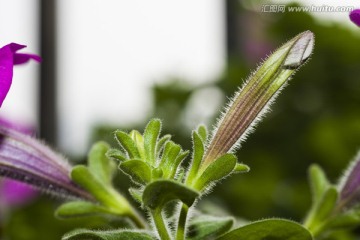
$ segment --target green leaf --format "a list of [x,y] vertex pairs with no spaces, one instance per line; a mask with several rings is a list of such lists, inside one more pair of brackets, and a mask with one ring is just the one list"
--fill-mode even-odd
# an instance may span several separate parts
[[360,211],[358,210],[352,209],[348,211],[339,215],[337,215],[333,217],[327,221],[326,226],[324,226],[324,228],[334,230],[344,229],[348,228],[352,228],[357,226],[360,225]]
[[234,222],[235,221],[231,218],[227,217],[216,217],[204,215],[198,217],[191,221],[187,235],[187,239],[190,240],[213,239],[227,232],[232,226]]
[[231,231],[225,234],[216,240],[311,240],[313,239],[309,231],[297,223],[289,220],[275,219],[270,219],[266,220],[258,221]]
[[194,130],[192,134],[193,144],[193,157],[188,177],[187,176],[186,184],[189,185],[192,183],[198,173],[201,162],[203,158],[204,152],[205,152],[204,145],[203,141],[199,134],[195,131]]
[[163,206],[170,201],[175,200],[180,200],[188,206],[191,206],[195,200],[199,195],[199,193],[191,189],[180,183],[169,180],[157,180],[147,185],[143,193],[143,201],[144,205],[152,209],[158,208]]
[[134,160],[130,160],[120,163],[119,167],[124,173],[131,177],[131,178],[135,183],[144,184],[145,184],[151,181],[151,177],[152,175],[150,166],[145,162],[141,160],[133,159]]
[[326,190],[330,187],[330,184],[324,172],[321,167],[315,164],[314,164],[310,166],[309,171],[309,180],[312,192],[313,199],[313,203],[318,203],[321,199]]
[[152,178],[155,180],[161,178],[163,176],[163,172],[161,168],[159,167],[155,168],[153,168],[152,171]]
[[141,159],[146,159],[146,155],[144,145],[144,139],[142,135],[136,130],[132,130],[129,134],[129,135],[132,139],[137,147],[138,150],[140,155]]
[[144,145],[146,156],[146,161],[152,166],[156,165],[155,164],[156,150],[157,141],[160,134],[161,128],[161,121],[158,119],[152,119],[148,124],[145,129],[144,134]]
[[188,150],[186,151],[181,151],[178,155],[174,161],[174,162],[171,166],[171,170],[169,176],[170,179],[173,179],[177,171],[178,167],[183,160],[189,155],[189,151]]
[[140,189],[134,188],[129,188],[129,192],[130,194],[133,198],[135,200],[140,203],[142,203],[142,191]]
[[166,143],[165,150],[160,163],[160,167],[161,167],[164,173],[163,177],[165,178],[169,178],[170,177],[172,173],[172,169],[174,169],[174,167],[176,172],[176,160],[176,159],[179,154],[181,150],[181,149],[180,145],[176,144],[171,141],[170,141]]
[[207,129],[205,125],[200,125],[197,130],[198,135],[199,135],[204,143],[206,143],[207,139]]
[[250,171],[250,167],[248,165],[240,163],[236,163],[235,167],[233,171],[235,172],[233,173],[245,173]]
[[111,212],[106,208],[96,204],[90,202],[82,201],[71,201],[73,202],[68,202],[63,204],[59,207],[57,209],[55,213],[55,216],[59,218],[66,219],[66,218],[87,217],[92,215],[107,214],[111,214]]
[[159,139],[158,143],[157,141],[156,151],[156,155],[158,155],[155,157],[159,157],[161,152],[163,149],[166,143],[171,139],[171,135],[167,134],[168,135],[165,135]]
[[128,154],[131,159],[135,159],[134,158],[138,159],[141,157],[136,144],[132,138],[126,133],[122,131],[118,130],[115,133],[115,137],[119,143],[124,149]]
[[141,240],[153,240],[155,239],[151,234],[150,232],[137,230],[122,230],[124,229],[116,230],[100,231],[84,229],[78,229],[65,234],[62,238],[62,240],[117,240],[134,240],[132,239]]
[[318,203],[314,205],[309,214],[304,224],[309,230],[311,232],[315,235],[322,231],[324,221],[325,221],[330,218],[333,211],[336,205],[338,197],[338,190],[333,186],[332,186],[327,189]]
[[111,149],[109,149],[106,154],[107,157],[118,161],[121,162],[125,161],[126,159],[127,161],[127,158],[124,153],[121,150],[113,148]]
[[112,209],[113,213],[120,214],[127,214],[130,210],[130,206],[127,200],[110,186],[106,185],[100,181],[90,172],[88,168],[82,165],[78,165],[73,168],[70,174],[73,181],[82,187],[90,193],[100,202],[106,206]]
[[200,191],[202,190],[212,182],[217,181],[227,176],[233,171],[235,167],[237,162],[237,157],[233,154],[224,154],[224,155],[220,157],[211,163],[198,177],[195,181],[194,186],[194,188]]
[[110,148],[108,144],[104,142],[98,142],[93,145],[89,153],[88,160],[88,167],[91,172],[95,176],[101,181],[102,181],[107,184],[110,184],[112,180],[112,175],[114,170],[115,164],[111,161],[110,161],[106,155],[106,154],[109,149]]

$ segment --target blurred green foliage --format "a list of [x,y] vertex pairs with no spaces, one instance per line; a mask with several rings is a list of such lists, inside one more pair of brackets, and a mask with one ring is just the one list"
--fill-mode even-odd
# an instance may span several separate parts
[[[251,134],[238,152],[239,160],[251,166],[251,170],[248,174],[235,175],[223,181],[208,197],[225,208],[233,215],[251,220],[276,216],[301,221],[310,205],[310,196],[307,181],[307,168],[312,163],[319,163],[328,174],[329,178],[336,182],[343,170],[359,149],[360,143],[360,31],[354,32],[338,24],[321,24],[308,14],[303,12],[295,13],[269,13],[251,12],[244,24],[261,22],[263,31],[261,40],[272,46],[278,46],[300,32],[310,30],[315,33],[316,38],[314,54],[308,64],[299,71],[275,102],[272,110],[257,127],[256,132]],[[187,109],[189,99],[198,91],[207,86],[193,86],[184,84],[178,80],[171,80],[167,84],[153,86],[154,108],[153,116],[163,119],[164,126],[163,133],[172,133],[174,140],[189,149],[191,145],[191,129],[186,127],[184,113]],[[58,239],[61,234],[69,230],[72,223],[54,220],[52,200],[42,199],[22,209],[17,209],[5,226],[10,239]],[[231,59],[223,75],[219,80],[209,85],[218,87],[225,96],[231,96],[256,66],[251,55],[239,52],[231,55]],[[112,131],[117,128],[126,129],[143,129],[146,123],[141,126],[100,126],[94,130],[93,140],[104,139],[113,144]],[[117,182],[123,192],[127,192],[128,182],[120,175]],[[355,239],[346,233],[338,233],[328,239]],[[239,33],[241,39],[251,41],[252,35],[244,31]],[[239,6],[239,15],[247,11]],[[26,237],[19,236],[20,232],[26,233]],[[208,122],[214,123],[216,116]],[[255,23],[251,28],[257,28]],[[243,26],[243,30],[250,26]],[[269,52],[264,52],[264,57]]]

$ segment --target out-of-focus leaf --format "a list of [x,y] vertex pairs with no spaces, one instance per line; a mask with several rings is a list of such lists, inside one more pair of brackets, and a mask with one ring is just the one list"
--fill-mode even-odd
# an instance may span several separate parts
[[309,171],[309,179],[312,192],[313,200],[314,204],[319,202],[327,189],[331,186],[324,172],[321,167],[315,164],[314,164],[310,166]]
[[68,202],[63,204],[59,207],[57,209],[55,213],[56,217],[65,219],[67,218],[86,217],[91,215],[104,214],[111,214],[111,212],[109,212],[107,208],[101,206],[90,202],[82,201],[71,201],[73,202]]
[[126,156],[125,155],[122,151],[118,149],[112,148],[113,149],[109,149],[106,154],[107,157],[110,158],[114,159],[120,162],[122,162],[126,160]]
[[109,150],[109,146],[107,143],[103,142],[99,142],[95,144],[94,144],[91,149],[89,153],[88,162],[88,167],[91,172],[101,181],[102,181],[107,184],[110,184],[112,180],[112,176],[115,165],[112,161],[110,161],[106,155],[107,151]]
[[266,220],[258,221],[231,231],[218,238],[217,240],[311,240],[313,239],[309,231],[299,224],[295,222],[289,220],[277,219],[270,219]]
[[213,239],[227,232],[232,226],[234,222],[235,221],[231,218],[227,217],[216,217],[203,215],[203,216],[196,218],[190,223],[189,230],[187,234],[189,240]]
[[86,240],[84,239],[91,240],[135,240],[133,239],[140,240],[153,240],[155,239],[149,232],[145,231],[125,230],[121,229],[119,230],[99,231],[84,229],[78,229],[64,235],[61,240]]
[[111,208],[115,213],[120,214],[124,214],[128,213],[130,209],[128,201],[121,195],[110,186],[105,185],[104,183],[100,181],[91,173],[87,167],[81,165],[73,167],[71,174],[71,179],[89,192],[100,202],[106,206]]

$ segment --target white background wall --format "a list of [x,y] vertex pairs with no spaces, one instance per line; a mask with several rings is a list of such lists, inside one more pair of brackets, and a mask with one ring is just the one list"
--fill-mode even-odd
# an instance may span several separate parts
[[155,82],[160,82],[171,76],[175,76],[186,79],[193,84],[207,82],[216,78],[222,71],[225,63],[224,12],[223,1],[213,0],[156,0],[148,1],[134,0],[130,1],[108,0],[61,0],[59,4],[59,76],[58,80],[60,119],[60,142],[62,147],[74,153],[82,152],[87,146],[87,140],[92,126],[100,122],[122,125],[132,122],[141,122],[148,117],[152,104],[149,89]]
[[[22,50],[20,52],[39,53],[38,44],[38,15],[37,0],[0,0],[0,47],[12,42],[14,42],[29,46]],[[28,64],[15,67],[13,82],[11,89],[0,110],[0,116],[6,117],[8,119],[25,125],[36,126],[37,122],[37,110],[36,106],[37,102],[37,94],[38,64],[34,62]]]

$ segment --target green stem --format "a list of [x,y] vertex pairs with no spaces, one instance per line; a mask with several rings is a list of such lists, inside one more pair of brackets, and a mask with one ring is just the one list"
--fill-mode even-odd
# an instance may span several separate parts
[[151,212],[155,225],[156,228],[161,240],[171,240],[167,227],[164,222],[164,220],[162,214],[162,209],[161,207],[157,207],[157,208],[151,211]]
[[188,209],[189,209],[187,205],[183,204],[182,205],[177,229],[176,240],[184,240],[185,238],[186,223],[187,219]]
[[137,227],[141,229],[145,229],[146,227],[146,223],[142,216],[135,210],[133,208],[132,210],[129,214],[128,216],[134,223]]

